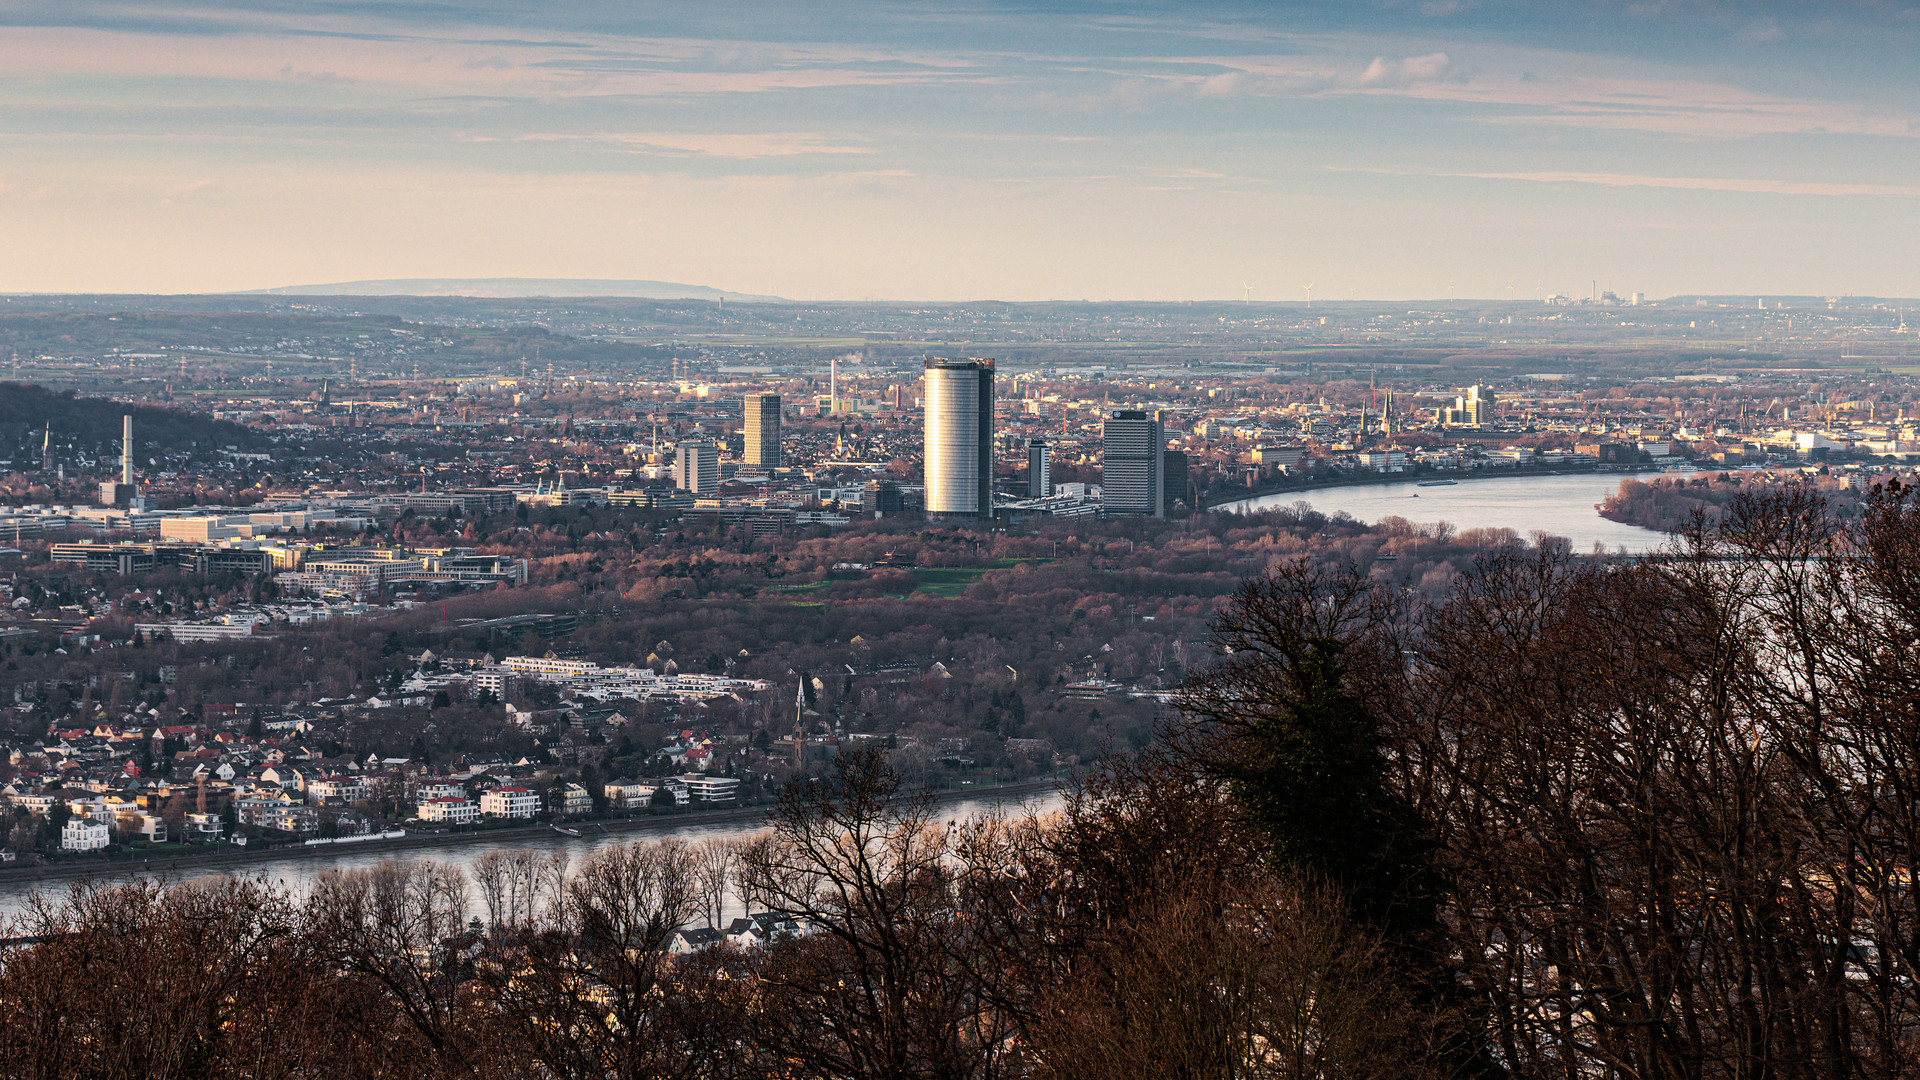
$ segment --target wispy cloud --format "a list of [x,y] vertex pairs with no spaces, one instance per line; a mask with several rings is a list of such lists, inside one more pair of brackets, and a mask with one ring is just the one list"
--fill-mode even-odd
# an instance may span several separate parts
[[[1390,254],[1445,251],[1467,277],[1474,262],[1562,260],[1579,280],[1630,231],[1673,212],[1652,190],[1721,193],[1688,202],[1687,224],[1731,238],[1713,252],[1682,242],[1647,255],[1669,270],[1720,263],[1740,271],[1771,256],[1748,222],[1761,214],[1797,236],[1793,273],[1817,257],[1850,268],[1876,256],[1920,288],[1909,252],[1920,240],[1910,209],[1920,134],[1920,21],[1880,2],[1740,5],[1727,0],[1601,0],[1589,6],[1455,0],[1195,5],[1153,0],[1121,5],[896,0],[574,3],[444,0],[429,4],[316,0],[16,0],[0,6],[1,229],[22,240],[0,251],[0,281],[44,282],[51,257],[78,283],[94,260],[138,286],[134,249],[152,253],[148,284],[174,288],[188,263],[223,281],[250,258],[283,280],[420,275],[434,259],[502,273],[589,273],[606,251],[679,263],[603,266],[617,276],[687,277],[797,296],[865,293],[894,285],[903,263],[946,276],[909,287],[928,294],[1093,295],[1088,276],[1109,275],[1113,294],[1195,295],[1186,278],[1216,273],[1226,292],[1276,262],[1349,259],[1384,292],[1418,293],[1443,260]],[[1333,162],[1417,163],[1449,181],[1379,186],[1358,196],[1322,174]],[[1601,186],[1642,195],[1592,198]],[[612,244],[607,221],[633,229]],[[776,263],[788,278],[753,280]]]
[[[589,144],[661,156],[726,158],[743,160],[814,155],[855,155],[872,153],[872,147],[812,133],[599,132],[595,133],[535,133],[512,136],[512,141]],[[469,136],[474,141],[499,141],[490,136]]]
[[1920,197],[1920,185],[1879,184],[1751,178],[1665,176],[1622,173],[1559,171],[1511,172],[1454,172],[1450,171],[1331,166],[1328,171],[1538,183],[1555,185],[1576,184],[1615,187],[1635,187],[1777,195]]
[[1376,56],[1360,75],[1358,84],[1368,87],[1404,87],[1444,80],[1453,66],[1446,52],[1435,52],[1427,55],[1411,57],[1396,61],[1388,61]]

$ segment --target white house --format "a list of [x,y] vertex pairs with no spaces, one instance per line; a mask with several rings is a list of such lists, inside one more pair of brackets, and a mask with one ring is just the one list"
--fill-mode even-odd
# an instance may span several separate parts
[[357,778],[345,776],[331,776],[310,781],[306,787],[306,801],[313,805],[344,805],[363,800],[368,797],[366,785]]
[[740,782],[739,778],[713,776],[697,773],[688,773],[679,778],[692,802],[710,804],[735,802]]
[[220,815],[215,813],[190,812],[185,815],[185,827],[183,839],[192,842],[216,842],[221,838],[224,828]]
[[62,851],[92,851],[106,848],[110,842],[110,827],[104,822],[89,818],[73,817],[62,828],[61,847]]
[[418,816],[422,821],[454,825],[470,824],[478,820],[481,812],[472,799],[462,797],[443,795],[423,800],[418,807]]
[[483,793],[480,798],[479,809],[484,816],[502,818],[531,818],[538,812],[540,800],[537,794],[530,789],[518,787],[501,787]]
[[611,806],[617,809],[629,809],[644,808],[648,805],[655,789],[653,785],[634,779],[624,779],[609,782],[604,785],[603,793]]

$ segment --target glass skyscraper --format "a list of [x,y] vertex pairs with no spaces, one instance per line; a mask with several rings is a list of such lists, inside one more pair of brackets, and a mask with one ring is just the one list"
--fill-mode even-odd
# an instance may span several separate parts
[[931,518],[989,518],[992,512],[993,444],[993,359],[926,359],[924,367],[925,393],[925,510]]

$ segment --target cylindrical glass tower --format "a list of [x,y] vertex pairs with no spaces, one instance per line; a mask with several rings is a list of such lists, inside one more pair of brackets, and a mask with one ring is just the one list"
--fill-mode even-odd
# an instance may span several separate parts
[[930,517],[959,518],[987,518],[992,514],[992,441],[994,360],[929,358],[925,362],[925,508]]

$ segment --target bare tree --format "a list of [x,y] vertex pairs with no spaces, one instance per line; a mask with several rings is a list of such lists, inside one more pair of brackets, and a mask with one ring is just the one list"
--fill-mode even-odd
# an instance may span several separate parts
[[456,868],[433,862],[388,860],[365,870],[323,872],[301,912],[305,937],[315,956],[353,982],[367,984],[398,1012],[448,1072],[480,1076],[485,1059],[483,1029],[472,1007],[470,978],[462,963],[480,951],[468,938],[465,878]]
[[710,928],[717,928],[733,889],[737,874],[739,846],[731,837],[712,837],[693,845],[690,850],[694,872],[694,878],[701,913]]
[[474,876],[487,910],[489,926],[496,931],[528,931],[562,901],[568,856],[563,849],[544,851],[526,848],[491,850],[475,861]]
[[684,1030],[702,1009],[699,995],[687,991],[666,948],[671,935],[685,924],[697,908],[697,874],[692,849],[677,839],[620,845],[595,852],[565,884],[563,902],[532,932],[516,936],[506,962],[481,968],[496,997],[499,1023],[510,1028],[540,1070],[550,1075],[586,1078],[654,1078],[697,1074],[706,1057],[702,1048],[731,1045],[734,1039],[696,1040]]
[[1034,1076],[1062,1080],[1100,1080],[1121,1075],[1314,1080],[1326,1077],[1398,1079],[1429,1074],[1424,1016],[1390,975],[1390,958],[1373,937],[1346,921],[1341,900],[1318,889],[1269,882],[1244,892],[1224,911],[1205,893],[1164,890],[1125,929],[1085,951],[1028,1028]]
[[878,751],[861,750],[836,758],[831,782],[790,787],[769,817],[773,836],[748,859],[744,872],[750,888],[774,912],[803,922],[809,933],[765,948],[754,966],[761,990],[752,1022],[766,1052],[804,1075],[846,1077],[968,1077],[988,1074],[1000,1050],[991,1004],[954,955],[964,925],[955,904],[948,832],[933,822],[927,797],[903,792]]

